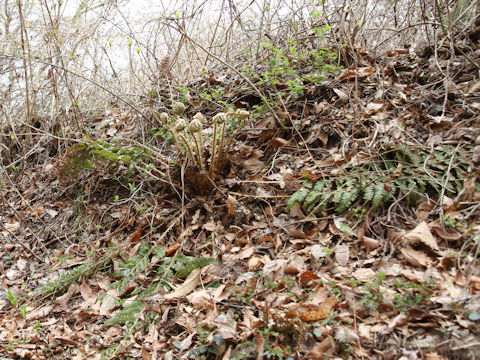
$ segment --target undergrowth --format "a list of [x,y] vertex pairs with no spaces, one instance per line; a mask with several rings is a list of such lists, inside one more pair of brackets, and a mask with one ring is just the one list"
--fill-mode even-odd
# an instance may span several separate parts
[[[469,146],[457,149],[451,146],[443,146],[430,151],[403,146],[392,147],[382,151],[377,157],[355,166],[351,164],[345,167],[342,175],[308,176],[303,183],[301,188],[292,195],[287,203],[286,210],[290,211],[294,204],[301,203],[303,208],[310,212],[316,212],[321,216],[322,212],[328,209],[332,209],[339,214],[351,209],[368,208],[375,211],[386,205],[405,200],[408,205],[414,205],[427,196],[439,197],[442,193],[447,196],[453,197],[463,189],[463,183],[468,171],[470,154],[472,150]],[[480,189],[478,181],[475,186]]]

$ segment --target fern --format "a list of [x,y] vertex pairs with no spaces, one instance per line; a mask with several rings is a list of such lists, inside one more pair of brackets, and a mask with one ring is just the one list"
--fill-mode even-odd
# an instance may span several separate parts
[[367,202],[372,200],[375,193],[375,184],[370,184],[369,186],[364,189],[364,195],[363,197],[366,202],[367,200]]
[[[135,256],[129,258],[125,261],[120,263],[118,267],[120,270],[114,273],[112,277],[121,279],[118,285],[119,291],[122,291],[128,282],[134,277],[145,269],[150,262],[149,256],[153,251],[148,243],[142,243],[139,247]],[[159,251],[157,248],[156,250],[158,253]]]
[[106,321],[105,324],[106,326],[114,324],[119,324],[123,325],[129,322],[135,322],[138,318],[139,313],[143,312],[145,305],[140,301],[135,301],[130,304],[126,306],[121,310],[117,313],[116,313],[114,317]]
[[306,211],[311,211],[316,204],[320,201],[322,193],[322,191],[326,185],[326,183],[322,181],[318,181],[311,192],[309,192],[305,198],[303,206],[308,210]]
[[385,190],[385,186],[383,182],[380,182],[376,184],[375,189],[375,193],[372,200],[372,210],[375,211],[382,205],[383,201],[383,197],[386,191]]
[[214,259],[210,257],[201,257],[199,258],[189,259],[189,261],[185,263],[183,267],[182,268],[178,270],[176,277],[182,279],[186,278],[192,271],[198,268],[201,268],[213,263]]
[[[296,202],[303,202],[302,206],[309,212],[317,209],[319,217],[327,207],[333,207],[337,213],[345,212],[357,202],[362,206],[369,205],[374,212],[383,205],[391,202],[393,197],[402,198],[406,197],[408,205],[414,205],[426,194],[430,196],[445,194],[453,197],[463,189],[465,176],[471,172],[471,159],[473,147],[469,145],[462,148],[447,146],[438,147],[429,152],[404,145],[400,145],[396,148],[385,149],[378,156],[378,161],[374,158],[368,163],[348,169],[347,175],[337,176],[324,176],[314,184],[309,181],[304,182],[303,187],[292,195],[287,204],[288,212]],[[480,190],[480,182],[476,182],[476,187]]]
[[312,183],[308,181],[307,181],[303,183],[305,185],[301,188],[291,196],[287,204],[286,209],[288,211],[298,202],[302,203],[310,192],[311,191]]
[[341,200],[338,204],[336,210],[338,213],[342,213],[349,209],[351,205],[357,198],[358,197],[358,193],[357,189],[350,189],[352,190],[343,192]]
[[87,260],[84,264],[78,266],[59,275],[58,279],[49,282],[36,291],[35,290],[34,295],[38,295],[41,294],[47,296],[61,293],[67,290],[70,286],[72,284],[79,281],[83,276],[88,276],[94,273],[111,262],[111,258],[115,256],[116,252],[112,253],[106,254],[95,261],[91,260]]

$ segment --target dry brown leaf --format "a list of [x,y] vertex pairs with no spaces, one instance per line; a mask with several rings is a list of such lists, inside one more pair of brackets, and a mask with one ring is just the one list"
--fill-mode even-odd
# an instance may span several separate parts
[[203,290],[196,291],[186,297],[189,302],[193,305],[195,309],[208,309],[213,307],[213,300],[211,295],[207,291],[202,289]]
[[462,234],[459,232],[453,229],[442,226],[442,225],[439,220],[430,223],[429,226],[436,235],[440,238],[448,242],[454,242],[459,240],[462,238]]
[[408,262],[415,266],[419,266],[428,267],[431,263],[431,259],[423,252],[412,249],[413,248],[407,247],[409,248],[401,248],[401,252],[404,256]]
[[344,244],[339,246],[335,249],[335,259],[339,265],[344,266],[348,265],[349,257],[350,253],[349,252],[350,249],[348,245]]
[[311,298],[306,301],[305,300],[305,305],[309,305],[318,306],[323,303],[325,302],[328,297],[328,290],[326,287],[320,286],[322,287],[317,288],[315,294]]
[[358,280],[366,280],[374,277],[376,273],[370,268],[360,268],[356,270],[352,273],[352,275],[353,277]]
[[306,354],[307,358],[311,360],[322,360],[325,358],[331,358],[334,352],[335,348],[335,343],[334,339],[330,336],[328,336],[319,343],[311,350],[307,351]]
[[140,224],[136,231],[130,236],[129,242],[133,244],[136,244],[140,242],[142,230],[142,225]]
[[263,355],[265,346],[265,342],[263,334],[259,332],[254,332],[255,342],[256,343],[257,355],[256,360],[263,360]]
[[234,216],[235,214],[235,209],[237,205],[237,201],[233,196],[229,195],[228,195],[226,203],[227,203],[228,214],[231,216]]
[[171,256],[181,247],[181,243],[178,241],[168,246],[167,250],[165,255],[168,257],[169,256]]
[[361,242],[363,247],[364,246],[368,251],[373,250],[379,247],[379,243],[378,240],[365,236],[363,236],[362,242]]
[[276,259],[265,264],[263,268],[263,274],[268,277],[274,281],[276,281],[283,277],[285,273],[286,265],[287,267],[287,260],[283,259]]
[[268,145],[275,147],[282,147],[288,144],[289,142],[289,141],[279,137],[274,137],[276,138],[273,138],[268,141]]
[[241,167],[248,171],[256,170],[260,169],[264,166],[264,162],[256,158],[251,158],[241,162]]
[[476,184],[477,176],[473,175],[468,175],[464,180],[464,185],[463,183],[464,188],[462,190],[457,196],[454,201],[454,204],[457,204],[461,202],[471,202],[473,199],[476,189]]
[[422,220],[422,222],[418,224],[415,228],[403,236],[403,240],[404,244],[412,245],[421,242],[428,246],[428,247],[436,252],[440,250],[437,243],[435,239],[431,233],[429,228],[426,222]]
[[27,314],[25,317],[26,320],[29,321],[42,318],[48,315],[54,307],[53,305],[47,305],[45,306],[40,308],[36,310],[31,312],[27,312]]
[[186,279],[182,285],[177,288],[172,292],[164,296],[165,299],[170,300],[182,297],[188,294],[194,290],[201,282],[200,274],[202,270],[197,268],[192,271]]
[[210,222],[203,224],[202,227],[204,230],[211,232],[215,231],[217,228],[216,224],[214,223],[216,222]]
[[142,355],[142,360],[152,360],[153,358],[148,349],[144,346],[142,346],[142,351],[141,349]]
[[112,289],[108,291],[107,292],[103,299],[99,310],[99,314],[104,316],[108,315],[112,312],[116,305],[119,299],[118,296],[118,290],[116,289]]
[[302,283],[306,283],[312,280],[315,280],[321,278],[315,273],[310,271],[306,271],[301,274],[300,274],[299,278]]
[[80,293],[83,299],[84,300],[88,302],[92,301],[92,299],[95,299],[95,294],[94,296],[93,292],[86,282],[84,277],[80,286]]
[[435,352],[427,352],[425,355],[425,360],[446,360],[446,358],[442,356]]
[[54,301],[54,305],[55,304],[59,306],[66,305],[73,295],[77,293],[79,289],[78,290],[78,285],[74,284],[72,284],[69,288],[67,292],[61,296],[57,297]]
[[390,322],[390,324],[389,325],[384,327],[380,332],[380,334],[385,335],[389,334],[390,333],[395,330],[396,327],[399,326],[406,324],[408,320],[407,314],[402,313],[398,315]]
[[457,270],[455,277],[455,284],[456,284],[461,287],[465,287],[467,284],[467,280],[465,276],[462,272],[463,271]]
[[262,256],[258,254],[249,258],[248,263],[247,263],[249,271],[256,271],[261,270],[264,266],[265,262],[263,256]]

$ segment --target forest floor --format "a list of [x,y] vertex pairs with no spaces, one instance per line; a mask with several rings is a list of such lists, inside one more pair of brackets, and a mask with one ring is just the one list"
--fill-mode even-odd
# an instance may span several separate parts
[[[203,124],[204,158],[212,152],[213,116],[228,105],[249,110],[251,116],[245,127],[229,118],[225,131],[225,143],[232,137],[227,164],[208,180],[192,158],[174,144],[170,127],[118,106],[93,114],[86,114],[78,131],[56,136],[41,131],[31,141],[36,145],[2,180],[0,243],[1,266],[0,329],[0,359],[316,359],[348,358],[365,359],[472,359],[480,357],[480,83],[478,79],[480,45],[466,41],[452,46],[418,51],[403,49],[372,58],[361,52],[353,53],[356,65],[330,72],[320,81],[311,77],[312,70],[297,62],[294,79],[282,71],[275,78],[257,77],[256,88],[269,99],[273,113],[238,73],[223,69],[200,77],[173,96],[184,103],[188,120],[200,110],[208,120]],[[154,100],[146,96],[142,110],[147,114],[150,101],[162,100],[163,111],[170,112],[169,97],[159,92]]]

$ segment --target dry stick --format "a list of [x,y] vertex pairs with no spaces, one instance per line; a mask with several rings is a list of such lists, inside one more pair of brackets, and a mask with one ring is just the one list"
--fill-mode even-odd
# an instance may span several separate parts
[[268,100],[264,94],[259,90],[251,80],[231,65],[210,52],[203,46],[193,39],[181,28],[177,27],[176,30],[178,31],[193,44],[197,46],[207,54],[227,67],[245,80],[260,97],[267,106],[270,111],[274,117],[278,125],[284,129],[288,128],[283,124],[278,116],[275,112],[271,105],[269,104]]
[[[30,107],[29,88],[29,79],[27,65],[27,52],[25,44],[26,40],[24,36],[26,34],[25,25],[22,9],[22,4],[21,0],[18,0],[17,3],[19,10],[20,25],[21,29],[20,30],[22,47],[23,59],[24,74],[25,80],[25,99],[26,111],[25,122],[30,125],[31,119],[30,120],[31,113]],[[28,137],[29,142],[32,140]]]
[[[54,64],[50,62],[34,59],[35,62],[43,64],[52,66],[52,67],[60,69],[73,75],[86,81],[91,83],[113,96],[130,107],[144,118],[149,121],[151,120],[130,101],[123,98],[119,95],[110,90],[104,86],[95,81],[73,71],[68,69],[63,66]],[[14,59],[20,57],[18,56],[8,55],[0,52],[0,57]]]

